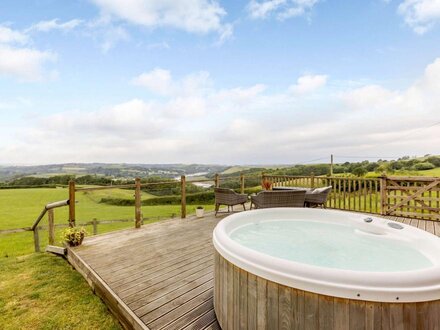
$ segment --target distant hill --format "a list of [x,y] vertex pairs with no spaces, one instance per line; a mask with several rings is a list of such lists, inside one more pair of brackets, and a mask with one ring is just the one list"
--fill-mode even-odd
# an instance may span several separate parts
[[[151,177],[173,178],[183,175],[188,175],[199,178],[212,178],[215,173],[230,176],[237,176],[241,174],[250,175],[258,175],[264,172],[273,174],[294,175],[328,175],[330,171],[330,164],[326,163],[317,164],[277,165],[220,165],[198,164],[122,164],[86,163],[68,163],[64,164],[37,165],[31,166],[0,166],[0,183],[23,177],[40,177],[44,178],[65,175],[85,176],[92,175],[118,179],[132,179],[136,177],[146,178]],[[372,162],[367,160],[354,162],[335,163],[333,169],[334,175],[377,176],[384,172],[393,175],[417,175],[440,176],[440,155],[427,155],[423,157],[402,157],[396,160],[380,160]]]
[[119,179],[130,179],[136,177],[145,177],[158,176],[167,178],[171,178],[182,175],[186,175],[198,173],[202,173],[208,175],[215,173],[219,173],[230,167],[222,165],[184,164],[114,164],[92,163],[68,163],[66,164],[34,165],[30,166],[0,166],[0,181],[8,180],[25,176],[48,177],[59,175],[74,175],[78,176],[89,175],[94,175],[118,178]]

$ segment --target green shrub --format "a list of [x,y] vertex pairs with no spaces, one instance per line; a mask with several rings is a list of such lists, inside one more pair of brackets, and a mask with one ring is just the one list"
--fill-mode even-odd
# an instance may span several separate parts
[[21,189],[38,188],[57,188],[57,185],[48,184],[46,185],[22,185],[18,186],[8,185],[0,185],[0,189]]
[[440,157],[438,156],[431,156],[426,159],[426,162],[428,162],[432,164],[436,167],[440,167]]
[[368,172],[366,168],[360,166],[355,168],[352,171],[353,174],[359,177],[363,176]]
[[[142,206],[170,205],[178,205],[181,203],[181,199],[180,195],[173,195],[169,196],[163,196],[150,198],[142,201]],[[191,194],[187,194],[186,199],[187,204],[207,204],[214,203],[214,192],[210,191],[212,192],[207,192]],[[108,205],[123,206],[134,206],[134,199],[112,198],[102,198],[99,202]]]
[[84,227],[74,227],[72,228],[66,228],[62,233],[62,240],[67,243],[71,246],[76,246],[81,245],[82,242],[87,233]]
[[436,168],[434,167],[436,166],[429,162],[423,162],[421,163],[415,164],[414,167],[415,170],[428,170]]
[[99,203],[104,204],[118,206],[134,206],[135,202],[134,199],[113,198],[101,198],[101,199],[99,202]]

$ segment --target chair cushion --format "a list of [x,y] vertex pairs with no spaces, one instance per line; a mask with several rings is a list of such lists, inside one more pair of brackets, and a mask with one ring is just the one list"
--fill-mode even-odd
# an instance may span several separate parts
[[312,191],[311,194],[319,194],[331,189],[331,187],[324,187],[322,188],[317,188]]

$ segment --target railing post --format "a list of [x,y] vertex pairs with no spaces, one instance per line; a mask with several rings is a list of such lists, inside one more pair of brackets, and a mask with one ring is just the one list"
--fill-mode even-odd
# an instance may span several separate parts
[[245,178],[243,174],[241,172],[240,177],[240,193],[243,194],[244,194],[245,184]]
[[141,226],[141,185],[140,178],[136,178],[135,181],[135,228],[140,228]]
[[72,179],[70,182],[69,180],[69,225],[70,227],[74,227],[75,225],[75,183]]
[[39,234],[39,230],[38,226],[36,226],[33,231],[34,241],[35,252],[40,252],[40,245]]
[[380,196],[381,210],[381,214],[386,216],[387,212],[388,205],[387,200],[387,178],[385,174],[383,174],[380,178]]
[[97,235],[98,233],[98,227],[97,229],[98,224],[97,220],[95,217],[92,221],[93,229],[93,235]]
[[266,190],[264,182],[265,182],[266,178],[266,176],[264,172],[262,172],[261,175],[261,185],[264,191],[265,190]]
[[315,178],[314,173],[311,173],[311,188],[314,188],[315,186]]
[[183,174],[181,177],[181,218],[184,219],[186,218],[186,178]]
[[48,235],[49,245],[54,245],[55,243],[55,234],[54,215],[54,211],[53,209],[49,209],[48,212]]
[[215,183],[215,187],[218,188],[220,184],[220,181],[219,174],[215,174],[215,180],[214,178]]
[[333,164],[334,166],[333,161],[333,154],[331,154],[330,167],[330,175],[332,178],[333,174]]

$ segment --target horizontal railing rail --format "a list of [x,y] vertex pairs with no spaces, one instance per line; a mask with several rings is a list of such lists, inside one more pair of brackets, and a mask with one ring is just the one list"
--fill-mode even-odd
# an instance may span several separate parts
[[70,200],[63,200],[46,204],[40,214],[37,218],[34,223],[30,228],[31,231],[33,231],[34,241],[35,252],[40,252],[39,226],[38,225],[47,212],[48,216],[49,240],[50,245],[54,244],[55,240],[54,221],[54,216],[53,209],[66,206],[70,204]]
[[32,231],[37,227],[39,223],[42,219],[46,213],[46,212],[55,208],[61,207],[69,205],[69,200],[62,200],[64,201],[60,201],[46,204],[42,211],[38,217],[35,221],[31,228]]
[[[103,224],[123,223],[134,222],[134,219],[115,219],[101,220],[93,219],[95,220],[84,222],[78,223],[77,226],[91,226]],[[12,228],[8,229],[0,230],[0,234],[10,234],[22,232],[26,232],[33,231],[31,227],[23,227],[19,228]],[[178,215],[174,214],[169,215],[171,216],[166,216],[146,217],[142,219],[142,222],[153,220],[170,219],[174,218]],[[64,223],[53,224],[55,228],[66,228],[70,226],[68,223],[62,224]],[[49,225],[38,225],[38,230],[45,230],[49,229]],[[94,234],[96,232],[94,229]]]

